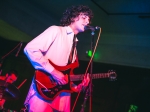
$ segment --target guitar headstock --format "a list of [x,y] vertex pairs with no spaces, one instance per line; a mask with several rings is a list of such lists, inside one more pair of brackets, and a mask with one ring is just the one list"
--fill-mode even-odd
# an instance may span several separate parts
[[116,79],[117,75],[116,72],[112,70],[110,70],[108,71],[109,75],[109,81],[114,81],[118,79]]

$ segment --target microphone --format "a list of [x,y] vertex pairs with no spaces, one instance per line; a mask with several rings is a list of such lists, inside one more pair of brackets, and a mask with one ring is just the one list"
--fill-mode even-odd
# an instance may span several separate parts
[[93,31],[100,29],[101,28],[99,26],[95,26],[97,27],[87,25],[83,27],[85,28],[83,29],[88,30],[89,29]]
[[17,57],[20,51],[22,46],[22,41],[20,45],[20,46],[15,56]]

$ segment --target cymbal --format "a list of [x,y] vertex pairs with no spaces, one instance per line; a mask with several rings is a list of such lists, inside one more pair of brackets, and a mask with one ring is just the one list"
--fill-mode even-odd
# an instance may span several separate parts
[[10,100],[14,100],[19,98],[20,94],[20,92],[13,84],[6,82],[2,80],[0,80],[0,99]]

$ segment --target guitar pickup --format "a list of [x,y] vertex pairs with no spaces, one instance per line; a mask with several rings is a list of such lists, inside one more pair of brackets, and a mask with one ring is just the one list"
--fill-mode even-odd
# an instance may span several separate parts
[[44,92],[51,92],[51,90],[50,89],[46,89],[42,88],[41,90]]

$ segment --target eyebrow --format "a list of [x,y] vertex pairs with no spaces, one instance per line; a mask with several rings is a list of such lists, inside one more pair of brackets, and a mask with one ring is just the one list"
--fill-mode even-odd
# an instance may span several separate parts
[[84,13],[80,13],[80,15],[83,15],[89,17],[89,20],[91,20],[91,19],[88,14]]

